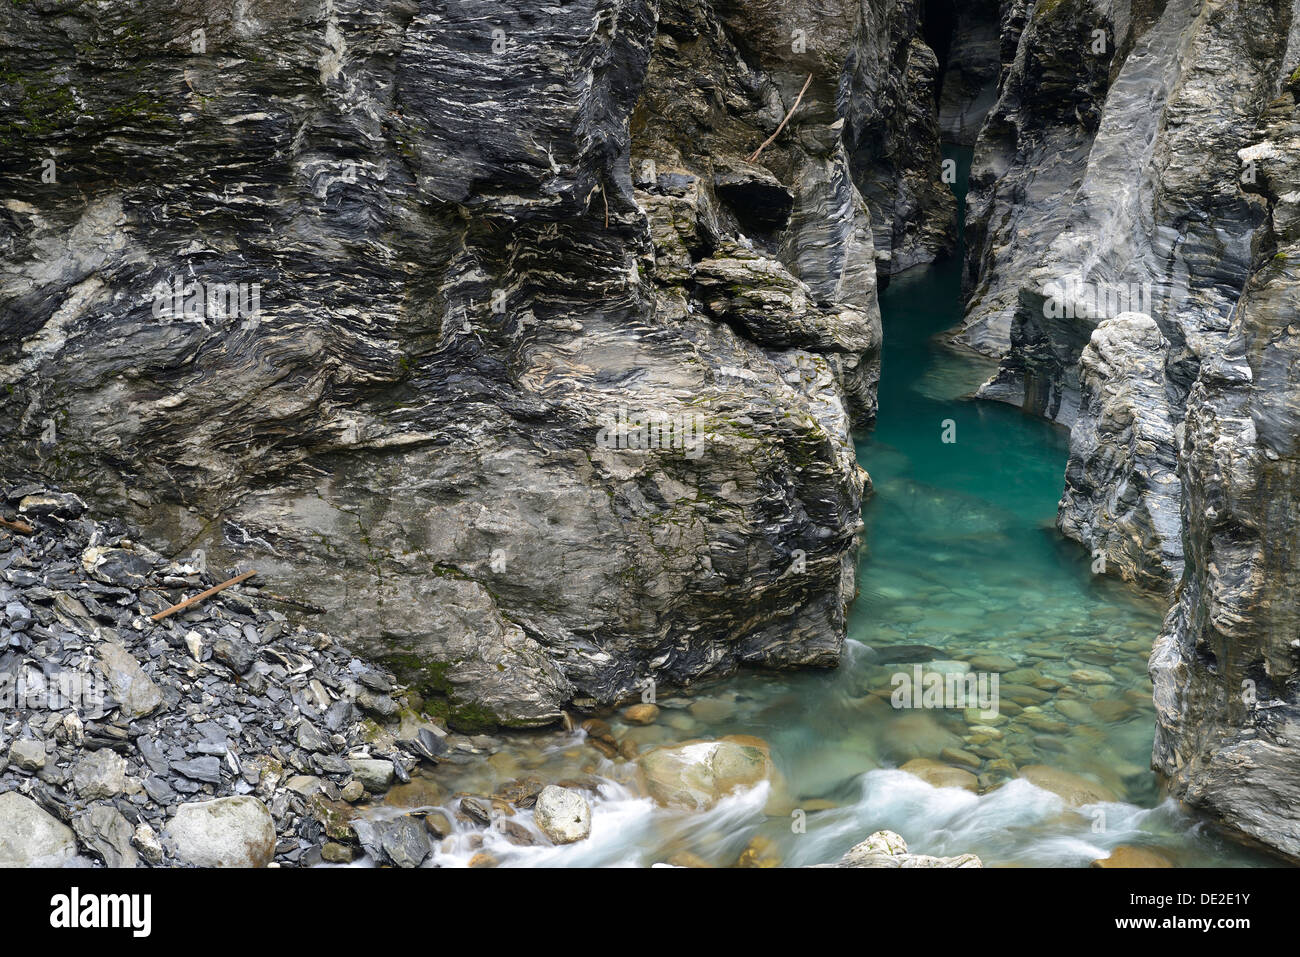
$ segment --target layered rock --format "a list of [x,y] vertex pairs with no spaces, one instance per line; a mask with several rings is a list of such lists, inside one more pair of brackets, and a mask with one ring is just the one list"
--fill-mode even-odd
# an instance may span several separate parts
[[939,78],[939,60],[920,34],[922,5],[914,0],[883,4],[852,4],[862,9],[863,25],[850,65],[846,94],[846,143],[855,175],[871,212],[877,258],[881,274],[892,275],[937,258],[954,248],[956,214],[954,197],[941,178],[940,134],[937,110]]
[[935,71],[912,3],[590,0],[549,7],[484,0],[221,4],[117,1],[69,8],[43,3],[0,6],[3,212],[0,216],[0,435],[15,468],[50,478],[143,527],[150,543],[175,558],[201,549],[214,569],[254,562],[271,592],[322,612],[329,627],[444,702],[459,726],[546,724],[568,703],[613,702],[650,681],[682,681],[741,665],[832,665],[838,658],[853,581],[863,476],[854,459],[850,424],[871,421],[878,366],[877,254],[894,263],[922,261],[950,240],[928,85]]
[[[996,105],[977,142],[969,204],[968,313],[959,340],[1002,361],[981,394],[1073,426],[1059,526],[1120,576],[1157,592],[1182,582],[1150,663],[1159,720],[1153,762],[1178,797],[1209,812],[1236,834],[1295,858],[1300,848],[1292,679],[1295,674],[1291,464],[1294,442],[1291,333],[1296,186],[1294,73],[1300,58],[1291,4],[1265,3],[1248,9],[1214,0],[1172,0],[1159,6],[1062,1],[1029,5]],[[1003,7],[1004,41],[1016,21],[1011,3]]]
[[1290,20],[1289,4],[1267,4],[1249,11],[1215,0],[1170,0],[1162,9],[1062,0],[1034,5],[992,113],[977,144],[968,203],[967,315],[959,340],[1002,361],[1000,371],[981,393],[1070,424],[1078,407],[1078,359],[1098,322],[1130,310],[1150,314],[1172,345],[1166,361],[1174,403],[1179,410],[1202,358],[1220,348],[1230,312],[1249,271],[1252,238],[1261,221],[1259,206],[1234,186],[1249,171],[1237,156],[1276,86]]
[[1246,287],[1234,315],[1223,355],[1204,362],[1188,400],[1180,475],[1183,487],[1187,572],[1150,660],[1158,721],[1153,761],[1179,798],[1209,811],[1237,834],[1300,861],[1300,706],[1296,691],[1300,621],[1300,540],[1294,518],[1300,506],[1300,329],[1294,295],[1300,272],[1300,76],[1293,75],[1266,115],[1257,138],[1245,154],[1259,165],[1256,188],[1269,200],[1270,217],[1261,262]]
[[1183,565],[1180,511],[1181,488],[1176,472],[1175,435],[1168,401],[1164,359],[1168,346],[1154,320],[1143,313],[1125,313],[1099,323],[1080,359],[1080,398],[1078,415],[1071,431],[1071,444],[1057,524],[1063,533],[1090,549],[1097,572],[1113,574],[1153,591],[1169,591],[1181,576]]
[[[944,141],[965,146],[973,146],[989,112],[995,104],[1002,65],[1001,47],[1002,33],[1001,25],[1002,13],[996,0],[979,0],[975,2],[955,3],[947,44],[940,57],[943,68],[938,111],[940,134]],[[927,35],[934,33],[934,27],[927,25]]]

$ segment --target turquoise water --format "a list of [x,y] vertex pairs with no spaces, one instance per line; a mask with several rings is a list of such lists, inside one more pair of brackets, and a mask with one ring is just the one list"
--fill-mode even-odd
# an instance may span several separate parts
[[[1154,718],[1145,663],[1165,609],[1119,582],[1092,574],[1088,555],[1053,528],[1069,443],[1065,431],[1013,408],[967,398],[993,368],[984,360],[944,348],[938,337],[961,319],[959,259],[954,259],[897,278],[881,296],[885,336],[878,422],[873,432],[857,437],[859,461],[873,477],[875,492],[864,504],[864,544],[843,663],[832,672],[744,673],[684,695],[660,698],[660,720],[643,728],[609,717],[616,738],[640,749],[729,733],[764,738],[779,774],[772,785],[736,795],[706,813],[658,808],[637,785],[634,762],[603,758],[576,733],[546,732],[503,739],[459,768],[444,768],[393,803],[441,805],[455,819],[455,792],[488,794],[504,780],[528,774],[548,782],[584,775],[594,807],[592,837],[570,847],[520,847],[460,820],[434,863],[460,865],[482,852],[504,865],[648,865],[669,860],[734,865],[745,850],[766,863],[791,865],[830,862],[878,828],[897,830],[915,853],[977,853],[990,865],[1085,866],[1122,845],[1143,847],[1180,866],[1258,862],[1161,799],[1149,765]],[[892,698],[897,675],[918,666],[941,674],[968,669],[1000,680],[996,714],[980,715],[953,708],[897,708]],[[531,811],[519,811],[515,823],[532,828]]]

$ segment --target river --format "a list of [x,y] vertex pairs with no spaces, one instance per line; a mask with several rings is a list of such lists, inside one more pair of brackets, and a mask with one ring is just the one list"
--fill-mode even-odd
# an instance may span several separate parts
[[[978,854],[987,865],[1085,866],[1121,845],[1147,847],[1178,867],[1260,862],[1161,798],[1149,767],[1154,719],[1146,662],[1164,606],[1107,576],[1093,574],[1091,557],[1053,528],[1069,441],[1065,430],[1009,407],[968,398],[993,367],[985,360],[946,348],[940,335],[961,320],[960,256],[898,276],[880,296],[885,335],[878,424],[857,438],[858,459],[873,477],[875,492],[865,503],[859,585],[842,662],[834,671],[791,673],[746,672],[661,701],[659,721],[641,728],[609,718],[617,737],[647,748],[694,738],[746,733],[768,742],[778,782],[732,796],[705,813],[663,809],[638,792],[633,762],[607,760],[584,742],[582,731],[517,734],[481,742],[485,751],[394,790],[372,814],[397,814],[416,806],[442,807],[453,829],[430,863],[435,866],[465,865],[480,853],[505,866],[644,866],[667,862],[728,866],[744,855],[767,864],[800,865],[830,862],[878,828],[898,831],[917,854]],[[520,846],[502,831],[455,819],[459,794],[485,794],[517,775],[587,787],[593,808],[591,838],[569,846]],[[998,713],[987,717],[953,708],[895,708],[893,690],[916,668],[941,673],[971,671],[999,681]],[[937,787],[898,767],[917,757],[968,772],[949,776],[967,787]],[[1080,787],[1086,792],[1076,807],[1055,792]],[[529,810],[512,818],[524,831],[535,831]],[[964,183],[969,151],[954,154]],[[1024,776],[1026,767],[1037,770],[1039,787]]]

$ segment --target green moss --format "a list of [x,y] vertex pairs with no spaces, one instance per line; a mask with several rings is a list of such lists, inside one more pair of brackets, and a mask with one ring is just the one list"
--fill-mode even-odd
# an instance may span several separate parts
[[496,713],[476,703],[459,701],[448,672],[456,662],[431,661],[414,654],[400,653],[384,656],[385,663],[422,698],[425,712],[440,723],[460,733],[472,734],[494,730],[504,723]]

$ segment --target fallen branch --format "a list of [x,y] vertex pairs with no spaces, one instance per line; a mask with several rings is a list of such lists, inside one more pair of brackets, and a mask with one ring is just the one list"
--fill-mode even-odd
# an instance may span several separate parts
[[151,616],[152,621],[157,622],[171,615],[188,608],[232,586],[240,583],[257,574],[256,570],[250,570],[215,586]]
[[793,105],[774,133],[757,148],[748,158],[748,162],[752,163],[757,160],[761,152],[777,138],[799,106],[813,77],[810,72]]
[[24,535],[31,535],[35,533],[35,529],[31,526],[21,521],[11,521],[0,517],[0,526]]

